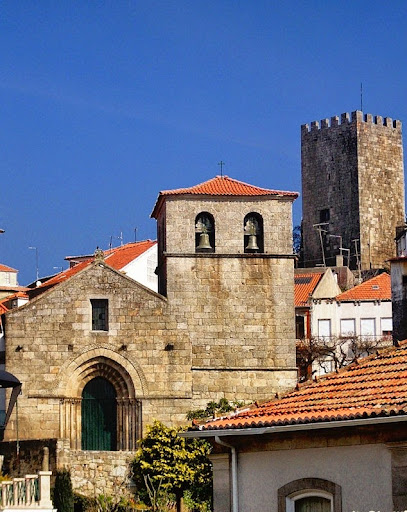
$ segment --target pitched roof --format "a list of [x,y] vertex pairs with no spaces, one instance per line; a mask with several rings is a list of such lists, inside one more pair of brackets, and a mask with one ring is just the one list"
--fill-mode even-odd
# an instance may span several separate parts
[[0,264],[0,272],[10,272],[17,273],[18,271],[10,267],[3,264]]
[[214,178],[194,186],[188,188],[184,188],[162,191],[161,190],[158,197],[151,216],[155,218],[164,196],[189,195],[229,196],[283,196],[297,198],[299,194],[295,192],[274,190],[257,187],[238,180],[233,179],[227,176],[215,176]]
[[308,300],[310,296],[314,291],[324,274],[320,273],[303,273],[299,274],[295,274],[294,279],[294,299],[295,307],[299,307],[308,305]]
[[[129,243],[122,246],[104,251],[105,259],[104,261],[110,266],[117,270],[120,270],[132,261],[138,257],[157,243],[156,241],[148,240],[137,242]],[[87,259],[55,275],[39,286],[35,290],[41,289],[42,288],[47,289],[68,279],[91,264],[94,260],[93,255]]]
[[351,301],[358,300],[362,301],[385,300],[391,300],[391,276],[385,272],[358,285],[353,288],[342,293],[336,297],[336,301]]
[[141,242],[130,243],[116,248],[109,251],[105,251],[105,262],[110,266],[118,270],[120,270],[142,254],[152,247],[158,243],[155,241],[150,240],[140,241]]
[[228,417],[210,421],[200,426],[199,430],[239,429],[326,422],[407,414],[407,341],[399,348],[391,347],[379,354],[365,358],[334,373],[329,374],[318,381],[304,384],[280,399],[273,400],[253,409],[236,413]]

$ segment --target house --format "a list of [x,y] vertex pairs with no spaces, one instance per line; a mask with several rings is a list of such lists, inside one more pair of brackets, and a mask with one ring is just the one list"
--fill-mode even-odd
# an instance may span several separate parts
[[382,273],[336,296],[335,299],[313,300],[313,319],[311,335],[318,338],[339,338],[354,337],[379,341],[391,339],[392,329],[391,279],[389,274]]
[[[23,394],[19,397],[18,432],[20,440],[55,440],[57,463],[73,466],[73,481],[77,490],[89,494],[104,492],[113,486],[112,475],[118,466],[123,469],[146,425],[156,418],[168,424],[184,424],[188,410],[204,407],[208,401],[224,398],[232,400],[266,400],[270,392],[281,392],[293,388],[297,379],[295,360],[294,301],[291,209],[297,193],[261,188],[224,176],[218,176],[196,186],[160,192],[152,214],[157,221],[158,242],[158,294],[131,278],[131,263],[122,261],[126,246],[111,253],[97,250],[94,258],[80,260],[70,268],[31,290],[29,303],[2,316],[5,324],[6,368],[23,383]],[[14,414],[5,433],[6,440],[16,440],[17,422]],[[101,472],[96,479],[89,461],[96,454]],[[98,409],[100,400],[106,405]]]
[[214,482],[214,512],[256,512],[263,510],[278,512],[317,510],[321,512],[406,510],[407,503],[407,341],[399,347],[390,347],[315,381],[302,385],[280,398],[192,428],[185,436],[203,438],[211,442],[214,448],[212,455]]
[[317,271],[312,271],[304,269],[295,269],[294,281],[295,298],[296,332],[296,339],[311,338],[312,334],[312,306],[314,302],[323,299],[331,299],[341,293],[341,291],[337,283],[336,277],[330,268],[324,268]]
[[[144,241],[130,243],[104,251],[102,251],[104,259],[108,265],[149,288],[157,292],[157,278],[155,271],[157,264],[157,241],[146,240]],[[41,278],[39,283],[36,282],[31,284],[28,291],[30,299],[35,297],[56,285],[66,280],[90,264],[94,261],[94,255],[83,255],[81,256],[69,256],[65,258],[70,264],[69,268],[57,274],[45,278]]]
[[[129,277],[148,287],[157,292],[157,276],[155,272],[157,265],[157,241],[145,240],[144,241],[129,243],[104,251],[104,257],[107,264],[112,267],[124,273]],[[85,255],[83,256],[68,256],[64,259],[69,262],[71,268],[84,261],[88,261],[93,259],[93,255]]]
[[396,237],[397,257],[390,259],[391,269],[392,306],[393,310],[393,339],[395,342],[407,338],[407,256],[407,226],[397,229]]
[[18,271],[4,264],[0,264],[0,300],[3,298],[20,291],[24,292],[27,289],[18,285],[17,277]]

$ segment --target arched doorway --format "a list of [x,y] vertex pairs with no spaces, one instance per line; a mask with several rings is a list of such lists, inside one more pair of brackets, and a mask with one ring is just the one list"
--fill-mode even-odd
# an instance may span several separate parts
[[116,392],[114,387],[109,381],[102,377],[95,377],[86,384],[82,393],[82,404],[81,408],[82,424],[82,441],[81,445],[83,450],[96,450],[111,451],[117,449],[117,409]]

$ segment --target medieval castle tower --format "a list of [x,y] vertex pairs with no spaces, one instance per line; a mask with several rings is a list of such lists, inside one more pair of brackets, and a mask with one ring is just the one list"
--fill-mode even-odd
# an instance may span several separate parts
[[312,122],[310,127],[306,124],[301,127],[302,187],[304,263],[307,268],[325,263],[329,266],[335,265],[336,258],[341,252],[345,258],[349,256],[350,267],[356,269],[360,263],[360,269],[382,268],[387,260],[396,254],[394,240],[397,226],[405,223],[402,130],[400,121],[355,111],[351,116],[347,113],[337,117]]

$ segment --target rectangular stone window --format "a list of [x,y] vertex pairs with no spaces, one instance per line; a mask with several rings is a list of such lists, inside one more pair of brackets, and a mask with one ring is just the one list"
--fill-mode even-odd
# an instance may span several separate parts
[[320,213],[320,223],[328,223],[330,220],[330,212],[329,208],[325,209],[320,210],[319,215]]
[[92,331],[108,331],[108,299],[91,299],[92,313]]

